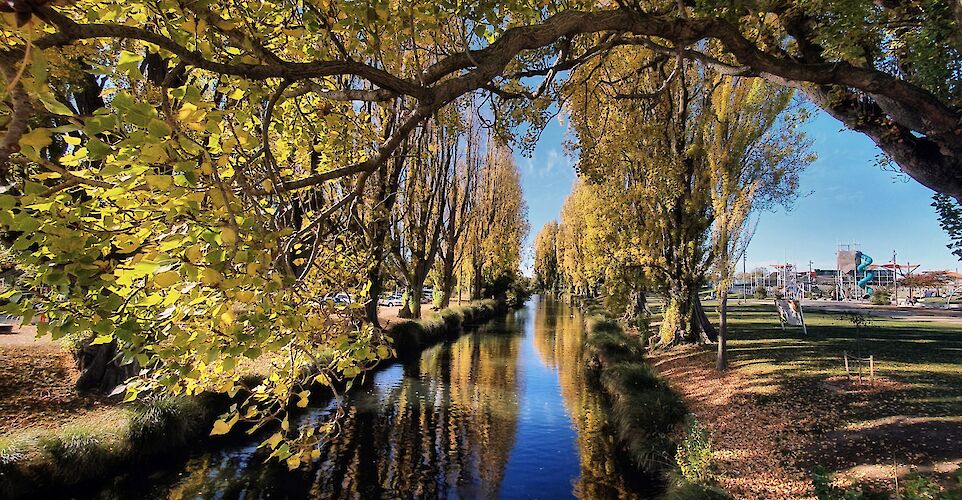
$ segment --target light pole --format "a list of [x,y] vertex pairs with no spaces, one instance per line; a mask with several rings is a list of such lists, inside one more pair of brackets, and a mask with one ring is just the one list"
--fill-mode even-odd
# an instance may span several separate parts
[[892,258],[893,266],[892,272],[893,280],[893,288],[894,302],[897,307],[898,305],[898,280],[897,282],[898,274],[898,269],[896,257],[897,257],[895,249],[893,252],[893,260]]

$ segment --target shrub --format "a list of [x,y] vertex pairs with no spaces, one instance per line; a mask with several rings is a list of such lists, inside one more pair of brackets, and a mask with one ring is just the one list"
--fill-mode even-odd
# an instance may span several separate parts
[[768,290],[763,286],[758,286],[755,290],[753,296],[757,299],[766,299],[768,296]]
[[443,309],[430,318],[400,322],[391,327],[391,336],[394,340],[394,345],[400,357],[415,354],[425,347],[429,345],[459,333],[464,326],[477,324],[488,320],[501,311],[502,305],[494,299],[479,300],[465,306]]
[[32,432],[19,432],[7,435],[0,436],[0,472],[6,466],[12,465],[26,459],[31,450],[36,447],[36,443],[38,436]]
[[133,450],[140,454],[148,455],[171,449],[186,446],[189,441],[200,434],[208,425],[209,413],[199,399],[183,396],[152,396],[138,402],[128,410],[129,418],[128,438]]
[[459,310],[451,308],[447,308],[440,311],[438,314],[443,320],[449,333],[459,331],[462,327],[464,320],[463,313]]
[[661,498],[664,500],[721,500],[732,498],[726,492],[716,485],[712,484],[698,483],[694,483],[687,480],[682,476],[677,473],[670,473],[665,493]]
[[42,435],[38,441],[39,449],[50,458],[55,467],[55,473],[59,476],[67,478],[77,475],[79,478],[103,475],[109,466],[116,463],[125,456],[128,448],[122,434],[126,430],[125,422],[118,422],[108,417],[117,417],[111,412],[104,418],[90,419],[68,425],[58,431]]
[[710,431],[701,425],[696,418],[691,418],[684,440],[679,447],[676,454],[676,462],[683,477],[691,483],[705,483],[713,478],[711,436]]
[[873,289],[873,293],[870,297],[870,303],[874,305],[888,305],[891,303],[891,299],[892,291],[887,287],[879,287]]
[[639,367],[647,367],[645,363],[621,363],[604,370],[602,377],[604,389],[612,397],[612,412],[611,419],[621,439],[626,445],[634,463],[643,470],[654,470],[667,463],[674,447],[670,438],[673,427],[683,418],[687,411],[679,396],[651,373]]
[[636,339],[626,335],[618,322],[612,319],[601,310],[588,303],[585,308],[592,313],[588,320],[589,334],[586,344],[586,361],[592,373],[596,373],[601,386],[611,401],[611,415],[609,419],[617,434],[628,450],[633,462],[640,468],[650,471],[667,464],[675,447],[670,438],[672,430],[687,412],[683,402],[643,359],[643,349]]

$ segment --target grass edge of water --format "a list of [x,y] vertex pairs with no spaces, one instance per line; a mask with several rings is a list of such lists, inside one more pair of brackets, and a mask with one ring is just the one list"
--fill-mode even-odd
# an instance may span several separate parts
[[586,315],[587,331],[584,360],[591,380],[598,384],[610,406],[609,422],[627,452],[632,463],[642,471],[659,472],[666,478],[666,488],[662,498],[670,500],[695,499],[722,499],[731,497],[711,480],[696,482],[688,480],[682,473],[675,459],[678,446],[676,439],[678,429],[688,421],[690,414],[680,395],[671,388],[644,359],[644,348],[639,340],[627,334],[619,321],[611,316],[606,309],[593,302],[586,301],[581,305]]

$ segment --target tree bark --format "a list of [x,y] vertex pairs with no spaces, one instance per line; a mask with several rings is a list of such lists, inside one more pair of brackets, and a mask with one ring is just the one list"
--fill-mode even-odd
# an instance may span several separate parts
[[719,371],[725,371],[728,366],[727,339],[727,310],[728,290],[720,290],[718,294],[719,300],[719,305],[720,321],[717,339],[717,352],[716,369]]
[[477,254],[481,250],[477,249],[472,256],[472,286],[471,299],[476,300],[482,298],[482,263]]
[[711,343],[716,341],[718,335],[715,329],[707,315],[696,291],[692,298],[692,309],[693,329],[696,333],[695,337],[703,343]]
[[445,308],[449,307],[454,285],[454,279],[455,255],[454,251],[448,251],[442,256],[441,263],[441,270],[440,289],[441,295],[440,308]]
[[114,389],[139,372],[139,365],[135,362],[121,364],[121,354],[116,341],[105,344],[86,345],[77,350],[73,354],[76,366],[81,372],[75,385],[79,391],[93,391],[108,394]]

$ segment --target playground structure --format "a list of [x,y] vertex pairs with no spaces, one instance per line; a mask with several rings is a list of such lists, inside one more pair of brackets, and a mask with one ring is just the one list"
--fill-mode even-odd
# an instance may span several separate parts
[[783,264],[776,264],[772,266],[777,270],[776,288],[781,291],[784,298],[794,300],[799,300],[805,297],[805,291],[802,285],[798,282],[796,269],[794,264],[785,263]]
[[857,285],[865,291],[865,297],[871,297],[874,291],[872,287],[867,286],[875,276],[875,271],[868,269],[874,259],[858,250],[855,254],[857,264],[855,277],[857,278],[858,273],[864,273],[862,278],[857,281]]
[[861,259],[856,255],[862,255],[857,244],[839,244],[837,249],[836,256],[837,266],[836,264],[835,298],[839,300],[855,300],[862,296],[861,289],[856,278]]
[[895,268],[891,273],[885,272],[885,278],[875,270],[880,266],[872,266],[874,260],[867,254],[862,252],[857,244],[839,244],[836,255],[837,267],[835,289],[835,298],[839,300],[857,300],[870,298],[874,292],[873,284],[880,286],[894,286],[897,278]]
[[[760,287],[779,298],[790,299],[830,299],[844,301],[862,301],[877,295],[889,296],[892,302],[901,305],[914,305],[920,300],[931,302],[932,297],[944,297],[947,304],[962,296],[962,274],[950,271],[919,272],[920,265],[907,262],[899,263],[893,250],[890,261],[878,263],[869,255],[861,251],[858,244],[839,244],[836,253],[837,264],[834,269],[816,269],[813,261],[808,261],[808,270],[802,270],[795,264],[787,261],[753,269],[751,273],[747,273],[747,264],[743,264],[743,271],[739,279],[732,284],[732,292],[750,296]],[[917,277],[937,274],[942,281],[934,285],[920,285]]]

